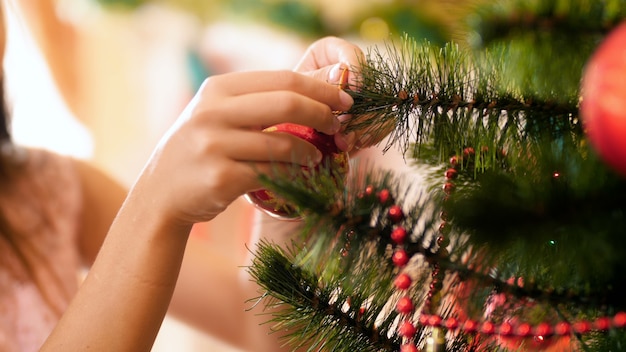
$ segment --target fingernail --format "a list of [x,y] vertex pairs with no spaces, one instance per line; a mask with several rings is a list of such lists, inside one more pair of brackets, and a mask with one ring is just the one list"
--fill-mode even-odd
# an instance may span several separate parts
[[339,132],[341,130],[342,126],[342,124],[338,117],[335,117],[333,120],[333,124],[331,134],[335,134]]
[[329,83],[332,84],[341,84],[341,80],[343,75],[344,70],[345,72],[345,67],[342,63],[338,63],[330,70],[329,75]]
[[351,119],[352,115],[353,114],[342,114],[337,116],[338,121],[341,121],[339,122],[344,123]]

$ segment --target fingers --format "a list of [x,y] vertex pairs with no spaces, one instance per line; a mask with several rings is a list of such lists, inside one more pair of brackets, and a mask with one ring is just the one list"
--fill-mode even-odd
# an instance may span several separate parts
[[309,166],[317,164],[322,160],[322,153],[312,144],[302,139],[287,133],[275,132],[266,132],[247,130],[225,130],[213,135],[207,141],[208,145],[204,148],[207,155],[214,153],[218,153],[227,158],[236,161],[298,164],[302,166]]
[[284,122],[290,122],[310,126],[324,133],[333,134],[339,130],[339,123],[331,111],[343,111],[348,109],[353,105],[353,100],[350,95],[325,82],[320,81],[307,76],[289,71],[278,72],[242,72],[212,77],[205,82],[199,92],[201,104],[199,109],[206,109],[207,115],[222,116],[228,116],[233,125],[240,127],[265,127]]
[[352,99],[347,93],[338,91],[334,86],[324,81],[317,80],[302,74],[290,71],[285,70],[281,71],[236,72],[224,75],[214,76],[206,80],[202,89],[212,94],[227,96],[237,96],[254,93],[285,91],[289,91],[306,96],[312,99],[325,104],[335,110],[341,110],[350,107],[353,103]]
[[298,64],[294,70],[298,72],[305,72],[319,79],[336,85],[341,83],[342,75],[346,68],[350,71],[347,80],[348,84],[352,87],[357,85],[358,81],[358,68],[364,61],[364,56],[363,52],[358,46],[340,38],[334,37],[325,37],[313,43],[308,49],[303,58]]
[[287,91],[280,91],[276,92],[265,92],[249,94],[225,100],[217,107],[222,120],[227,121],[231,127],[250,128],[260,130],[270,126],[286,122],[309,126],[327,134],[334,134],[339,131],[341,124],[328,105],[302,95]]

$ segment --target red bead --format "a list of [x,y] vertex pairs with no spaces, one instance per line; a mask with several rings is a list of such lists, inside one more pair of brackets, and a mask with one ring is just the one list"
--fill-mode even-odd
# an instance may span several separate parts
[[566,336],[570,335],[571,331],[571,325],[567,322],[559,322],[555,327],[555,334],[562,336]]
[[448,235],[451,231],[451,226],[446,222],[442,222],[439,227],[439,233],[443,235]]
[[436,315],[431,315],[428,320],[428,325],[434,327],[440,327],[442,323],[442,319],[440,316]]
[[418,348],[415,345],[411,344],[405,344],[401,346],[400,351],[401,352],[419,352]]
[[519,325],[515,331],[515,334],[518,336],[522,337],[526,337],[530,335],[532,330],[532,328],[530,324],[526,323],[523,323]]
[[392,231],[391,236],[391,238],[394,243],[399,244],[403,244],[406,239],[407,235],[406,229],[402,227],[397,227]]
[[453,317],[449,317],[445,322],[444,324],[447,329],[451,330],[455,330],[458,328],[459,324],[458,320],[457,319]]
[[412,312],[414,308],[413,302],[412,301],[410,297],[406,296],[404,296],[399,299],[396,305],[396,310],[400,313],[407,314]]
[[398,275],[394,281],[394,284],[396,288],[404,290],[409,288],[412,282],[412,279],[407,274],[403,273]]
[[372,185],[368,185],[365,190],[365,195],[370,196],[374,194],[374,187]]
[[446,170],[445,174],[444,174],[446,179],[450,180],[455,179],[458,173],[456,169],[452,168],[450,168]]
[[464,157],[474,156],[475,152],[474,148],[470,147],[468,147],[464,149],[463,152]]
[[576,333],[582,334],[585,334],[591,331],[591,323],[583,320],[575,323],[574,322],[573,329]]
[[545,323],[540,323],[536,328],[534,333],[536,336],[547,337],[551,336],[553,333],[552,327],[547,323],[543,322]]
[[596,329],[602,331],[608,330],[611,326],[611,322],[609,318],[605,317],[599,317],[594,323],[595,330]]
[[622,328],[626,326],[626,312],[618,312],[613,318],[613,322],[614,326],[618,328]]
[[389,190],[385,189],[383,190],[381,190],[378,194],[378,199],[381,204],[386,204],[391,201],[391,196]]
[[501,324],[498,330],[499,335],[508,336],[513,334],[513,325],[508,322],[505,322]]
[[403,211],[400,206],[396,205],[392,205],[388,211],[388,215],[391,221],[395,223],[397,223],[401,221],[404,217],[404,215]]
[[409,261],[409,257],[407,253],[404,249],[399,249],[394,252],[394,253],[392,257],[392,260],[395,265],[399,267],[405,266],[408,262]]
[[481,327],[480,331],[485,334],[489,335],[494,334],[495,330],[495,326],[492,322],[488,321],[485,321],[481,326]]
[[446,182],[443,187],[444,192],[447,194],[449,194],[454,191],[455,187],[454,183],[448,182]]
[[407,338],[411,338],[415,335],[416,331],[416,329],[414,325],[410,322],[406,321],[406,322],[401,323],[398,330],[400,335]]
[[455,155],[456,156],[452,156],[449,160],[449,162],[452,167],[456,167],[458,166],[459,158]]
[[471,333],[476,332],[478,327],[478,323],[476,321],[470,320],[466,320],[463,326],[463,330],[468,333]]
[[423,311],[421,315],[420,315],[418,320],[420,325],[427,326],[430,315],[426,314],[425,315]]

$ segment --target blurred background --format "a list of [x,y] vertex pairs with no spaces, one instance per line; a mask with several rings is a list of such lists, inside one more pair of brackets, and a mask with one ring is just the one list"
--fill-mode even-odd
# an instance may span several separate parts
[[[368,47],[404,34],[441,43],[454,36],[456,19],[449,6],[459,6],[460,1],[428,0],[304,0],[300,1],[270,0],[1,0],[6,2],[9,15],[9,39],[5,63],[8,92],[13,113],[13,130],[16,140],[23,144],[48,148],[60,153],[90,160],[126,185],[131,184],[163,132],[174,120],[201,83],[208,76],[230,71],[261,69],[289,69],[294,67],[308,45],[322,36],[335,35],[354,41],[366,51]],[[236,351],[168,317],[157,340],[154,351]],[[212,245],[227,245],[211,236]],[[222,226],[219,219],[211,226]],[[237,211],[236,203],[230,211]]]

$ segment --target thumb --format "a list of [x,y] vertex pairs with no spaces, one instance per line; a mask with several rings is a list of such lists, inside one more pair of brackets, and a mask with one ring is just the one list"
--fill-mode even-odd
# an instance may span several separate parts
[[342,89],[344,89],[348,87],[350,72],[348,66],[342,63],[338,63],[330,66],[326,66],[316,70],[306,72],[305,74],[319,80],[324,81],[337,86]]

